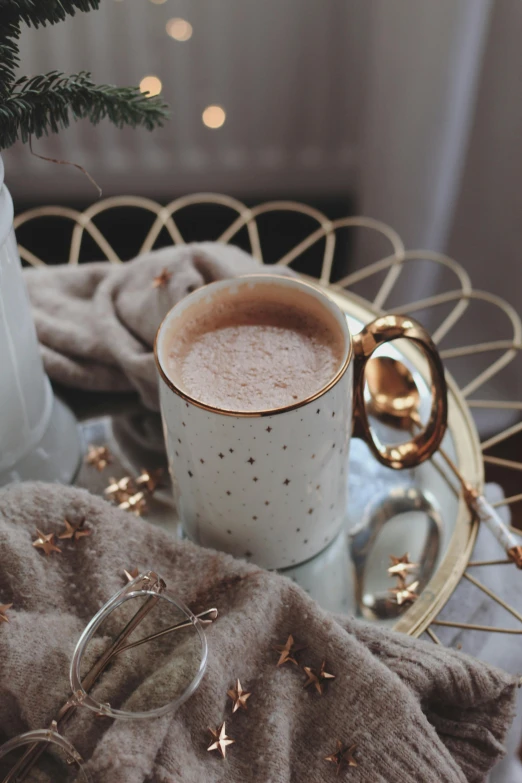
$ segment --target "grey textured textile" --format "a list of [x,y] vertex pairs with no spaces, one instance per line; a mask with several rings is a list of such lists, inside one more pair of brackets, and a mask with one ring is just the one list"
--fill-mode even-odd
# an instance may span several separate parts
[[[266,270],[251,256],[234,246],[208,242],[165,248],[150,252],[122,265],[97,262],[73,266],[67,265],[26,269],[24,273],[46,371],[53,381],[83,390],[119,392],[137,390],[147,408],[159,410],[156,373],[152,348],[157,328],[170,308],[192,290],[212,281]],[[153,287],[153,280],[165,268],[172,276],[165,287]],[[278,268],[278,274],[287,272]]]
[[[335,767],[323,758],[336,750],[336,740],[357,744],[358,766],[345,771],[345,779],[359,783],[456,783],[483,781],[490,767],[503,755],[505,734],[512,716],[516,679],[465,655],[324,612],[291,581],[220,554],[175,539],[83,490],[52,485],[20,484],[0,490],[0,603],[13,603],[9,624],[0,626],[0,741],[27,729],[47,726],[68,695],[68,663],[76,642],[89,618],[122,586],[122,569],[135,565],[161,573],[171,592],[179,595],[195,612],[216,605],[221,616],[208,630],[209,654],[208,670],[198,691],[174,714],[146,722],[97,720],[88,710],[79,710],[64,733],[88,760],[95,783],[240,783],[322,783],[335,779]],[[322,697],[303,688],[304,672],[293,665],[277,668],[274,646],[291,634],[305,647],[300,662],[317,668],[324,658],[335,677]],[[86,517],[92,536],[63,547],[63,553],[46,557],[31,545],[36,524],[43,532],[60,531],[64,518]],[[209,730],[227,719],[227,733],[235,739],[225,761],[208,752]],[[232,716],[226,693],[237,677],[251,693],[247,711]]]

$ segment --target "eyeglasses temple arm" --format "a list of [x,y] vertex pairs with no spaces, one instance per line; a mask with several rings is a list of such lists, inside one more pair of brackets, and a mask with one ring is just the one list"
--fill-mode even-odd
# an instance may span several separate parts
[[[165,636],[173,632],[193,625],[193,621],[189,619],[155,633],[122,647],[121,646],[112,652],[110,658],[114,657],[122,652],[139,646],[145,643]],[[203,625],[209,625],[218,617],[218,611],[216,608],[212,608],[196,615],[197,620]]]

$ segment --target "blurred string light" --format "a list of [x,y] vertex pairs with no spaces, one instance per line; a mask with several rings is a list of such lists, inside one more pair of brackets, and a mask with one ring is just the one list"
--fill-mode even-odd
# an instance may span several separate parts
[[187,21],[181,18],[170,18],[166,24],[166,31],[169,36],[174,39],[181,42],[187,41],[192,37],[193,31],[192,25]]
[[225,122],[226,118],[226,114],[223,108],[218,105],[210,105],[202,112],[202,120],[205,126],[214,129],[220,128]]
[[161,92],[162,88],[162,82],[157,76],[153,75],[147,75],[141,80],[139,85],[141,92],[147,93],[151,96],[157,95]]

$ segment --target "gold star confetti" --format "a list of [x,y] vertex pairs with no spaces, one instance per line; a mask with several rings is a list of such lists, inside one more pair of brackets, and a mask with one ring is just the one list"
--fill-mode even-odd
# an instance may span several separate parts
[[306,688],[312,684],[321,696],[324,691],[325,680],[335,679],[335,675],[325,672],[325,661],[323,661],[320,668],[319,672],[314,672],[312,668],[307,666],[303,667],[303,669],[307,676],[307,680],[303,687]]
[[416,592],[420,581],[416,581],[408,585],[402,580],[397,588],[392,588],[388,591],[394,595],[396,603],[400,606],[407,603],[413,603],[418,598],[418,594]]
[[91,465],[101,472],[108,464],[112,462],[112,456],[109,450],[106,446],[99,446],[89,445],[87,454],[85,458],[85,462],[90,465]]
[[132,505],[129,503],[130,499],[138,493],[138,488],[134,480],[131,476],[125,476],[120,479],[111,478],[110,483],[104,491],[104,494],[108,496],[111,500],[120,505],[125,503],[130,504],[124,507],[127,509]]
[[168,272],[167,268],[163,268],[160,274],[153,278],[152,287],[155,288],[163,288],[167,285],[170,280],[172,276],[172,272]]
[[11,602],[10,604],[0,605],[0,624],[3,623],[9,623],[9,620],[6,613],[13,605]]
[[226,758],[226,747],[234,743],[236,741],[226,736],[225,723],[224,721],[219,729],[215,730],[208,728],[214,741],[207,749],[207,751],[217,751],[221,754],[222,758]]
[[65,531],[58,536],[59,539],[70,539],[76,541],[84,537],[91,535],[91,529],[84,527],[85,522],[85,518],[82,518],[80,522],[71,524],[67,518],[64,518]]
[[390,560],[392,564],[387,570],[388,574],[393,577],[394,576],[405,578],[409,573],[417,570],[418,564],[410,562],[409,553],[405,553],[402,557],[396,557],[390,554]]
[[160,468],[156,470],[152,470],[142,469],[141,475],[137,478],[135,483],[139,487],[144,487],[151,495],[161,483],[163,475],[163,470]]
[[232,699],[233,705],[232,712],[235,713],[239,709],[247,710],[247,706],[246,702],[251,695],[252,694],[243,690],[239,679],[237,679],[235,688],[231,689],[227,691],[227,695]]
[[43,550],[46,555],[49,555],[53,552],[61,553],[62,550],[54,543],[55,538],[55,534],[51,533],[46,535],[36,528],[36,532],[38,537],[32,542],[33,547]]
[[125,476],[120,479],[110,478],[110,482],[104,491],[104,494],[113,497],[120,502],[127,499],[129,495],[135,494],[137,490],[132,478],[129,476]]
[[278,667],[288,662],[298,665],[297,661],[295,658],[296,653],[305,649],[305,646],[295,644],[293,636],[289,635],[288,639],[284,645],[280,645],[274,646],[274,650],[281,654],[277,663]]
[[145,512],[147,507],[146,504],[145,497],[143,492],[138,492],[118,504],[118,508],[135,513],[138,516]]
[[343,746],[343,742],[336,741],[337,750],[329,756],[325,757],[325,761],[331,762],[336,764],[336,775],[339,775],[344,764],[350,767],[357,767],[358,764],[354,757],[357,746],[356,744],[349,746]]
[[130,583],[140,575],[140,571],[136,566],[135,568],[129,571],[130,570],[124,570],[124,574],[128,582]]

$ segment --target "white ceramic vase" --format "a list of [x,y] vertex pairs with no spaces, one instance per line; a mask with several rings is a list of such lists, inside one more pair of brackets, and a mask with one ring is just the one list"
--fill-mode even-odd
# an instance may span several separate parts
[[13,227],[13,203],[4,182],[4,167],[0,157],[0,487],[10,482],[30,479],[70,483],[78,469],[81,453],[79,432],[73,414],[54,396],[49,380],[44,371],[25,285]]

